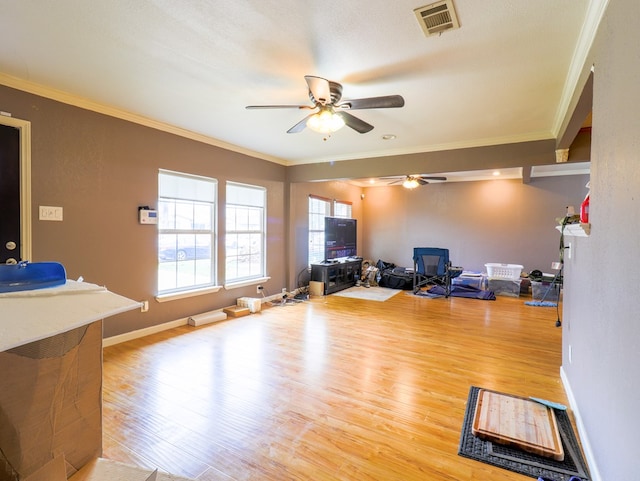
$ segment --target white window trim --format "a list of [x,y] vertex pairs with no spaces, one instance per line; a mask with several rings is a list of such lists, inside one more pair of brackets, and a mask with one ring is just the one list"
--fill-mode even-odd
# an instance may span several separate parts
[[204,288],[187,290],[178,292],[159,295],[155,297],[156,301],[160,303],[181,299],[202,295],[206,294],[215,293],[222,289],[223,286],[208,286]]
[[[266,275],[267,271],[267,230],[268,224],[267,197],[267,191],[266,187],[262,186],[237,182],[231,181],[226,181],[226,190],[230,186],[236,186],[249,188],[262,191],[264,195],[264,204],[259,207],[263,210],[262,221],[262,229],[260,233],[262,237],[262,275],[259,277],[247,277],[229,282],[226,282],[227,274],[226,269],[227,255],[225,249],[225,282],[224,286],[225,290],[233,289],[246,286],[259,284],[270,279],[270,277]],[[229,205],[247,207],[247,204],[237,204],[225,202],[225,211]],[[225,225],[225,238],[228,233]]]
[[156,301],[160,303],[212,293],[218,292],[223,287],[216,284],[218,264],[217,249],[217,245],[219,232],[218,231],[219,227],[217,221],[218,195],[219,184],[218,179],[182,172],[163,169],[159,169],[159,173],[190,178],[199,178],[203,180],[214,184],[216,194],[213,203],[212,236],[212,241],[211,260],[214,265],[212,272],[213,280],[214,284],[210,284],[199,287],[188,288],[183,290],[166,292],[161,294],[157,293],[155,297]]
[[266,282],[272,278],[268,276],[258,278],[254,278],[246,280],[235,282],[225,284],[224,287],[225,290],[230,290],[242,287],[253,285],[257,285],[261,283]]
[[[333,209],[333,201],[331,199],[315,195],[310,193],[309,198],[307,205],[308,220],[311,214],[309,210],[309,200],[314,199],[325,203],[326,207],[328,207],[328,213],[326,210],[323,214],[322,213],[323,217],[331,216]],[[309,248],[310,243],[310,239],[308,239],[307,248],[307,259],[308,265],[311,265],[309,258],[311,252]],[[320,232],[320,229],[315,230],[311,230],[309,221],[308,229],[308,233],[315,232]],[[319,215],[319,212],[314,212],[314,215]],[[321,246],[321,247],[324,252],[324,246]],[[321,262],[324,256],[324,255],[320,259]],[[324,227],[322,231],[324,234]]]

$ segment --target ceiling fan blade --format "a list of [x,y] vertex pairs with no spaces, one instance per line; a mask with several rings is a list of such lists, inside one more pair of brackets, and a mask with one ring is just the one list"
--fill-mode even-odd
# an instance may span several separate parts
[[331,97],[330,82],[326,79],[319,77],[307,75],[306,74],[305,79],[310,91],[314,98],[317,102],[323,105],[330,104],[331,102]]
[[358,109],[391,108],[396,108],[403,107],[405,102],[403,97],[399,95],[389,95],[391,96],[386,96],[366,98],[346,100],[336,105],[336,109],[349,109],[353,110]]
[[419,185],[425,185],[429,183],[429,182],[425,180],[422,178],[416,178],[418,179],[414,179],[418,182]]
[[346,125],[353,129],[362,134],[366,133],[372,130],[374,127],[366,122],[346,112],[337,112],[336,115],[340,115],[343,119]]
[[288,130],[287,133],[298,133],[304,130],[305,129],[307,120],[314,114],[310,114],[304,118]]
[[312,109],[316,106],[302,105],[250,105],[245,107],[247,109],[284,109],[288,108],[297,109]]
[[424,180],[431,180],[442,181],[446,181],[447,179],[447,177],[432,176],[421,176],[420,178]]

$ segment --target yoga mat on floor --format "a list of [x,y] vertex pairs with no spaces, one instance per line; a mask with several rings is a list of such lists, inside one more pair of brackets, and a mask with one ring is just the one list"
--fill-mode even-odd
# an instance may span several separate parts
[[[484,300],[497,300],[494,291],[487,291],[468,286],[452,286],[451,290],[450,297],[459,297]],[[415,295],[427,297],[444,297],[446,292],[443,286],[436,285],[428,289],[417,291]]]

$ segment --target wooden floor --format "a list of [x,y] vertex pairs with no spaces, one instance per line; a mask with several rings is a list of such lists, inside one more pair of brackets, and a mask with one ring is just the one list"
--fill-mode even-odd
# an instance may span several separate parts
[[298,304],[267,308],[259,313],[197,328],[185,326],[104,349],[104,457],[160,470],[201,481],[236,480],[361,480],[365,481],[526,480],[530,478],[458,456],[457,451],[468,392],[472,385],[524,396],[535,396],[568,404],[558,373],[561,362],[561,329],[555,328],[556,308],[524,306],[525,298],[498,297],[497,301],[421,298],[402,291],[384,303],[331,296]]

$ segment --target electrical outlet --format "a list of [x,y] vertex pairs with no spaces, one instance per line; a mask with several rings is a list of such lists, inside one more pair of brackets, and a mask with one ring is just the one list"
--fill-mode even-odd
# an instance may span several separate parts
[[286,288],[282,288],[282,294],[286,294],[287,293],[287,289]]
[[261,294],[263,291],[263,287],[262,285],[258,285],[257,287],[256,285],[256,292],[257,294]]

